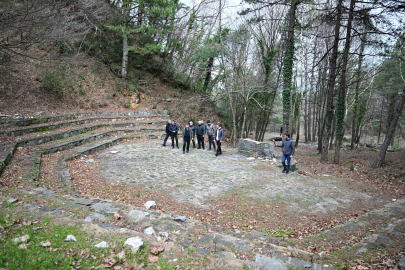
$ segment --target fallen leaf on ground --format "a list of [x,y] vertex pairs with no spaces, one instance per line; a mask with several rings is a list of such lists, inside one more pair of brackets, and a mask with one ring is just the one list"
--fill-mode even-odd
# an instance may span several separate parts
[[40,242],[41,246],[46,247],[50,247],[51,245],[50,241],[49,240],[45,242],[41,242],[41,244]]
[[163,252],[165,248],[162,246],[156,245],[150,249],[150,251],[151,253],[156,255],[160,253],[161,252]]

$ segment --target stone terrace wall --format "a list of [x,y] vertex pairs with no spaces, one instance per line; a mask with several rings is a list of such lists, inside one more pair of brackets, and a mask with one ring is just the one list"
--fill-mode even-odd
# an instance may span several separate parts
[[272,158],[273,156],[274,146],[269,143],[265,142],[260,142],[249,139],[240,139],[238,143],[238,153],[241,154],[245,156],[251,157]]

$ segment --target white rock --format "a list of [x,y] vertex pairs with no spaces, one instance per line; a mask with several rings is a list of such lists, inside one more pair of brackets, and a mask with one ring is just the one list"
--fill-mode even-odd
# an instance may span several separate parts
[[124,246],[128,246],[134,254],[135,253],[139,250],[139,248],[143,246],[143,239],[141,237],[137,236],[136,237],[132,237],[127,239],[124,244]]
[[167,232],[159,232],[158,236],[156,237],[157,241],[161,241],[167,238],[169,237],[167,236],[169,236]]
[[138,222],[139,221],[145,217],[149,215],[150,215],[150,213],[142,211],[137,210],[133,210],[128,213],[128,219],[132,221]]
[[29,240],[30,238],[30,236],[28,235],[23,235],[25,236],[18,237],[13,239],[13,242],[16,244],[23,243]]
[[272,160],[273,162],[277,162],[276,158],[273,158]]
[[119,152],[117,151],[110,151],[111,154],[115,154]]
[[7,203],[10,204],[14,204],[18,202],[18,199],[12,198],[11,198],[7,200]]
[[156,202],[154,201],[149,201],[144,204],[145,208],[149,210],[150,209],[156,209]]
[[255,160],[255,158],[253,157],[248,157],[247,160]]
[[91,163],[95,161],[93,159],[89,159],[84,162],[90,162]]
[[147,228],[142,232],[148,235],[152,235],[150,236],[156,235],[156,231],[152,228],[154,227],[149,227]]
[[101,242],[93,247],[100,248],[108,248],[109,247],[108,243],[107,243],[104,241]]
[[75,237],[72,235],[68,235],[64,241],[67,242],[76,242],[77,241]]

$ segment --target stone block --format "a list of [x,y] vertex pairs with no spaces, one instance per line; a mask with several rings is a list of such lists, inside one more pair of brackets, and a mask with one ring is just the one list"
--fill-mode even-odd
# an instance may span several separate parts
[[238,153],[248,157],[263,158],[267,158],[269,159],[273,157],[274,146],[272,144],[265,142],[259,142],[249,139],[240,139],[238,143]]

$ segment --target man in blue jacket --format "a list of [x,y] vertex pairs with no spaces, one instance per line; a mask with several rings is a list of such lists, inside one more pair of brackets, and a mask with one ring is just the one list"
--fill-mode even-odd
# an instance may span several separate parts
[[[293,156],[295,152],[295,148],[293,140],[290,139],[290,135],[289,134],[285,134],[285,139],[280,146],[275,144],[276,147],[282,147],[283,149],[282,163],[284,168],[282,172],[288,174],[289,172],[291,159]],[[285,162],[287,159],[287,166],[286,166]]]
[[176,145],[179,150],[178,142],[178,138],[177,134],[179,130],[179,128],[175,122],[176,121],[172,120],[172,124],[171,124],[170,128],[169,128],[172,141],[172,147],[174,150],[174,137],[176,140]]
[[224,132],[220,124],[217,124],[216,128],[217,128],[215,132],[215,138],[217,145],[217,151],[215,155],[216,156],[221,155],[222,153],[221,145],[224,137]]

